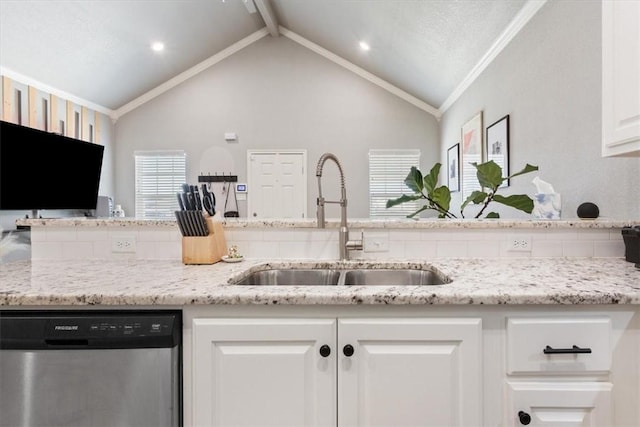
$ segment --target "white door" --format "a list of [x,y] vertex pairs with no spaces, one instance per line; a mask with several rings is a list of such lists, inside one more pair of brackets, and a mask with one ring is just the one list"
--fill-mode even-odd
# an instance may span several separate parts
[[[193,418],[195,426],[336,426],[336,320],[330,319],[193,319]],[[325,345],[329,347],[330,355],[326,353]]]
[[[338,323],[338,397],[338,426],[476,426],[482,424],[482,334],[481,319],[341,319]],[[354,352],[349,356],[351,349],[345,346],[351,346]]]
[[528,425],[532,427],[537,426],[572,427],[612,427],[611,396],[612,383],[574,382],[546,382],[507,382],[507,403],[506,426],[513,426]]
[[267,152],[249,150],[248,155],[248,218],[305,218],[307,209],[306,151],[271,151]]

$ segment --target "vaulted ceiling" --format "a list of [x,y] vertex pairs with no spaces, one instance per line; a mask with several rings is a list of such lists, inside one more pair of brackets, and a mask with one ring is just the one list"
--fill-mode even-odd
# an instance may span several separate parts
[[[111,110],[115,110],[267,26],[279,33],[279,27],[327,50],[436,109],[441,107],[495,44],[527,5],[527,0],[188,0],[82,0],[41,1],[37,0],[0,0],[0,71],[24,76]],[[151,50],[150,46],[155,40],[165,43],[165,50],[159,53]],[[363,40],[371,49],[365,52],[358,46]]]

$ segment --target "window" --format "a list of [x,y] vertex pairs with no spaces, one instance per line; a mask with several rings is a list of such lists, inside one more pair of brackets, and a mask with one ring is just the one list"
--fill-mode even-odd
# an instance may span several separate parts
[[184,151],[135,151],[135,201],[136,217],[143,218],[174,218],[174,211],[178,209],[176,194],[182,191],[182,184],[186,182],[186,155]]
[[412,166],[419,167],[420,159],[420,150],[414,149],[377,149],[369,151],[369,171],[370,217],[404,217],[416,211],[422,204],[418,201],[404,203],[389,209],[385,208],[387,200],[399,197],[403,194],[409,194],[413,193],[405,186],[404,181]]

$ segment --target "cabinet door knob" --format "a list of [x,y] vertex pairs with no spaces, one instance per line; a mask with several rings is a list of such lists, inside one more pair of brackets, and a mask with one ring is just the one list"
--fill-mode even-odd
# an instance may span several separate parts
[[354,353],[354,349],[352,345],[348,344],[343,347],[343,354],[347,357],[351,357]]
[[319,352],[322,357],[327,357],[330,355],[331,351],[330,347],[326,344],[321,346]]
[[531,421],[531,418],[529,414],[523,411],[519,411],[518,414],[519,420],[522,425],[529,425]]

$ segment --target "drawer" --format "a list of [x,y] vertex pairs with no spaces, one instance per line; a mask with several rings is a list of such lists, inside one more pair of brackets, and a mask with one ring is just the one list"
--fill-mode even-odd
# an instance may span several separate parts
[[[523,373],[566,373],[601,372],[610,370],[611,362],[611,320],[607,317],[577,317],[573,318],[508,318],[507,323],[507,370],[508,374]],[[578,353],[583,350],[590,349],[590,353]],[[544,351],[548,347],[548,355]],[[573,349],[575,345],[580,349]]]

